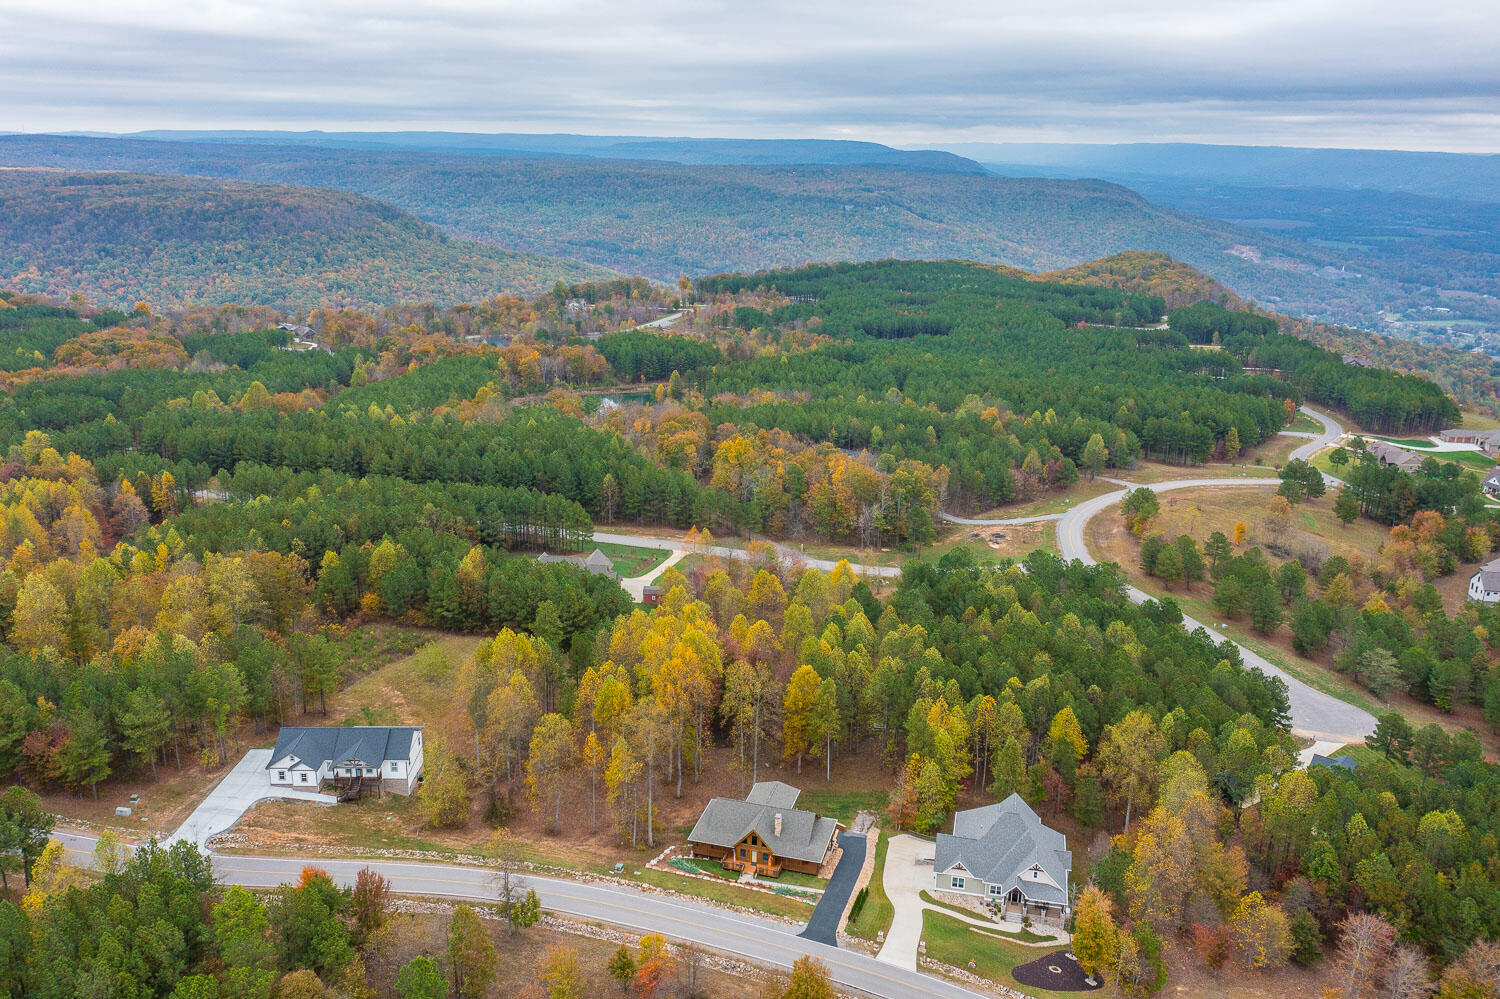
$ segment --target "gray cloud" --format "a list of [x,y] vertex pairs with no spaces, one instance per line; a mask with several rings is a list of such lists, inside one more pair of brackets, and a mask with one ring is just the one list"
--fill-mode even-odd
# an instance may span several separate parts
[[518,130],[648,134],[857,137],[889,142],[1186,140],[1500,151],[1500,9],[1490,2],[1431,0],[1420,7],[1377,0],[1140,0],[1131,4],[1093,0],[954,2],[700,2],[612,3],[587,0],[409,3],[390,0],[206,0],[192,5],[148,0],[7,0],[0,10],[0,128],[25,131],[181,127]]

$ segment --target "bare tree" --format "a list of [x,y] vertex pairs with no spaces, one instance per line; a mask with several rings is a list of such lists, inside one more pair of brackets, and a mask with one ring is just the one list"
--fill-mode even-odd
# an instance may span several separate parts
[[1338,947],[1336,965],[1343,982],[1343,995],[1348,999],[1360,999],[1373,994],[1371,988],[1378,972],[1387,964],[1394,942],[1394,929],[1389,923],[1377,916],[1365,912],[1348,916],[1340,925],[1341,935]]
[[1429,975],[1426,960],[1420,952],[1409,946],[1402,945],[1395,948],[1391,956],[1384,975],[1383,986],[1380,992],[1382,999],[1426,999],[1434,993],[1436,987]]

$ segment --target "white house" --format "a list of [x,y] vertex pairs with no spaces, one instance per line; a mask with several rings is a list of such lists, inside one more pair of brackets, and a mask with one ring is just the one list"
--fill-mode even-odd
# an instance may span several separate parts
[[1491,604],[1500,603],[1500,559],[1495,559],[1483,565],[1471,577],[1468,590],[1468,599]]
[[1068,881],[1071,869],[1071,855],[1064,835],[1044,825],[1027,803],[1016,793],[999,803],[956,813],[953,834],[938,834],[934,858],[934,888],[940,891],[964,893],[993,899],[1021,913],[1065,917],[1069,910]]
[[422,727],[418,726],[353,726],[349,727],[282,727],[268,767],[271,786],[315,790],[326,780],[361,778],[363,783],[378,781],[378,790],[407,794],[414,790],[421,774],[423,761]]
[[1500,467],[1497,468],[1488,473],[1486,477],[1482,480],[1482,488],[1484,493],[1491,496],[1500,496]]

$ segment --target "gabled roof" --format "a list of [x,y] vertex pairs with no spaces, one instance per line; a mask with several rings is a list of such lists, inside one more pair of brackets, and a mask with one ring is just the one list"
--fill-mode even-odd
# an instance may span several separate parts
[[1495,469],[1491,470],[1483,480],[1483,484],[1493,486],[1500,485],[1500,466],[1497,466]]
[[[752,831],[779,858],[820,864],[825,858],[839,824],[832,817],[821,817],[812,812],[750,800],[714,798],[707,805],[688,837],[688,842],[728,848],[734,847]],[[764,795],[784,799],[787,791],[791,792],[793,802],[799,793],[796,789],[777,782],[764,782],[754,786]],[[775,833],[775,818],[778,813],[783,818],[780,836]]]
[[1486,592],[1500,592],[1500,559],[1495,559],[1482,565],[1471,577],[1471,584],[1475,577],[1479,578],[1481,589]]
[[745,800],[750,803],[765,805],[775,808],[790,809],[795,807],[796,802],[800,796],[800,789],[779,781],[764,781],[754,783]]
[[609,557],[603,553],[600,549],[596,548],[583,562],[586,567],[605,570],[609,570],[613,568],[613,564]]
[[[999,803],[959,812],[955,815],[954,834],[938,834],[934,857],[934,872],[940,875],[958,865],[986,883],[1020,888],[1030,899],[1065,904],[1071,857],[1064,835],[1044,825],[1036,814],[1017,793]],[[1021,877],[1034,866],[1039,866],[1061,889]]]
[[1426,456],[1382,440],[1377,439],[1368,442],[1367,450],[1384,464],[1393,464],[1404,469],[1408,466],[1419,465]]
[[267,769],[274,769],[276,765],[291,755],[316,770],[326,762],[337,767],[355,759],[368,766],[376,766],[388,760],[406,760],[410,758],[413,736],[421,731],[421,726],[353,726],[349,727],[283,727],[280,732]]
[[1358,765],[1357,761],[1346,753],[1333,757],[1328,757],[1318,754],[1313,754],[1308,767],[1319,766],[1331,769],[1341,769],[1351,772],[1355,771]]

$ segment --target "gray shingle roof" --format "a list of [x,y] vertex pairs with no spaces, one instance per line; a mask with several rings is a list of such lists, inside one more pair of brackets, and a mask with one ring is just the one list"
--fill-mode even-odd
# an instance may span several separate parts
[[1496,467],[1483,479],[1483,484],[1489,486],[1500,486],[1500,467]]
[[[688,842],[728,848],[733,847],[753,830],[778,858],[814,863],[824,861],[838,825],[832,817],[821,817],[811,812],[761,801],[714,798],[707,805],[688,837]],[[779,782],[756,783],[750,794],[783,801],[789,791],[794,803],[800,791]],[[781,836],[775,834],[775,815],[782,815]]]
[[1318,754],[1313,754],[1308,767],[1319,766],[1331,769],[1341,769],[1352,772],[1357,769],[1358,764],[1355,759],[1346,754],[1341,754],[1334,757],[1328,757]]
[[327,763],[338,766],[354,759],[371,766],[393,759],[409,760],[413,735],[421,731],[421,726],[354,726],[350,727],[282,727],[267,770],[290,755],[316,769]]
[[[934,872],[940,875],[960,864],[969,875],[989,884],[1002,884],[1007,889],[1017,886],[1031,899],[1065,904],[1071,857],[1064,835],[1046,826],[1019,795],[1013,794],[1002,802],[960,812],[955,815],[953,834],[938,834],[934,857]],[[1023,873],[1037,865],[1059,885],[1061,889],[1022,878]]]
[[747,802],[765,805],[775,808],[789,809],[794,807],[800,795],[800,789],[779,781],[755,782],[746,798]]
[[1479,570],[1471,578],[1471,583],[1475,575],[1479,577],[1482,590],[1489,593],[1500,592],[1500,559],[1496,559],[1480,566]]

